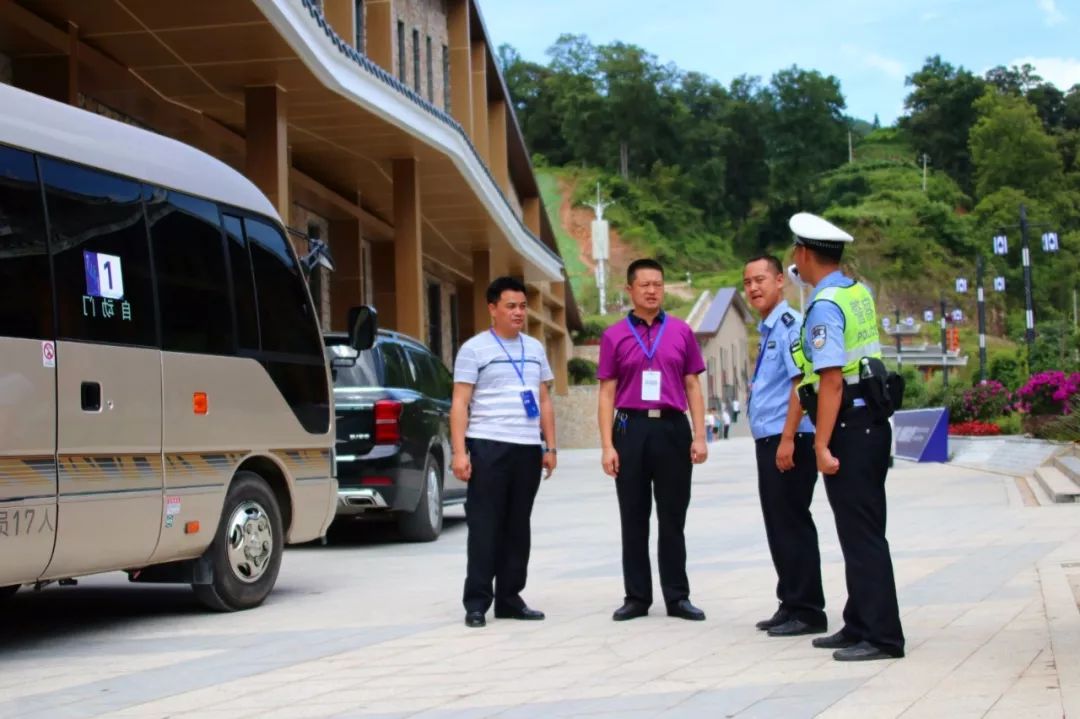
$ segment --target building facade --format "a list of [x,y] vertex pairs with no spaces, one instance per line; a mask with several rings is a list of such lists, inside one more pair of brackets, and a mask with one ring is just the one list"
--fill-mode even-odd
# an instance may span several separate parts
[[303,254],[308,236],[328,242],[337,269],[313,271],[310,283],[325,329],[343,330],[350,306],[369,303],[378,309],[380,325],[412,335],[431,347],[449,366],[460,342],[489,324],[483,290],[495,275],[520,276],[528,287],[530,333],[545,343],[556,375],[556,393],[566,393],[567,326],[580,323],[525,145],[479,9],[474,0],[199,0],[178,3],[137,0],[72,3],[65,0],[0,0],[0,81],[178,139],[215,156],[247,175],[271,199]]
[[719,288],[714,294],[707,294],[691,314],[689,321],[700,346],[706,365],[706,374],[703,380],[703,391],[708,409],[719,410],[722,402],[730,405],[733,400],[738,400],[742,411],[746,410],[750,378],[749,351],[749,325],[754,321],[750,309],[735,288]]

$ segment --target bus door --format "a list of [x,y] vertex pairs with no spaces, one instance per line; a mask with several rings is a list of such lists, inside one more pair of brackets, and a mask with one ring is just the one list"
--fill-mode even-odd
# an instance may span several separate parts
[[55,377],[56,355],[53,326],[53,309],[45,224],[35,160],[31,153],[0,146],[0,347],[0,551],[0,587],[33,581],[43,573],[52,555],[57,524],[56,503],[56,394]]
[[143,565],[154,551],[163,523],[163,497],[161,443],[161,363],[151,265],[143,202],[145,189],[138,183],[88,168],[43,158],[39,161],[45,186],[57,311],[58,532],[55,552],[45,577],[53,578]]

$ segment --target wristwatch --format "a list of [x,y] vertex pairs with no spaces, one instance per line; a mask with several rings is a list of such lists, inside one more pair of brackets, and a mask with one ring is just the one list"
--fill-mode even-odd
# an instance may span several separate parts
[[557,454],[557,448],[544,448],[542,453],[546,453]]

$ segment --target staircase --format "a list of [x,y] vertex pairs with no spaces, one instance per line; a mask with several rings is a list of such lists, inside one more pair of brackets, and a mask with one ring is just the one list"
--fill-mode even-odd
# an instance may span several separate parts
[[1073,503],[1080,502],[1080,446],[1074,444],[1062,454],[1056,456],[1046,464],[1035,469],[1035,478],[1046,493],[1056,503]]

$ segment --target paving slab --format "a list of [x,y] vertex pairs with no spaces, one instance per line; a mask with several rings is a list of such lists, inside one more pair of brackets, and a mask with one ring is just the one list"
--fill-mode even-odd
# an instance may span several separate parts
[[[775,609],[775,582],[758,505],[752,443],[747,437],[711,443],[709,462],[696,469],[686,534],[692,597],[709,615],[702,624],[671,619],[658,606],[645,618],[618,624],[609,618],[622,599],[618,514],[613,483],[600,472],[598,451],[565,451],[555,476],[542,485],[533,519],[533,552],[526,600],[549,615],[545,622],[493,620],[482,630],[465,628],[461,603],[466,532],[460,508],[450,510],[443,536],[433,544],[400,544],[390,526],[358,525],[335,531],[329,546],[294,547],[286,554],[277,589],[263,608],[227,616],[202,612],[184,587],[129,585],[119,573],[83,579],[79,585],[18,594],[4,610],[5,633],[0,641],[0,717],[231,717],[415,717],[427,719],[506,717],[705,717],[1080,716],[1080,616],[1070,581],[1080,587],[1080,506],[1027,504],[1013,477],[986,470],[898,461],[889,478],[889,534],[909,655],[901,660],[845,665],[809,645],[809,638],[774,639],[752,627]],[[818,525],[830,627],[837,630],[845,597],[843,564],[824,490],[819,484],[812,509]]]

